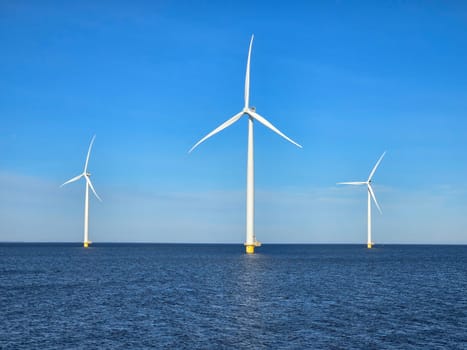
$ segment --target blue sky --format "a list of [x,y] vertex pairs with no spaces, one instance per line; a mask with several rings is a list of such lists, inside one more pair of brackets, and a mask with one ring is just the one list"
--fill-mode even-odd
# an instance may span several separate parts
[[300,150],[260,125],[255,126],[256,234],[261,242],[357,243],[366,241],[366,191],[362,188],[337,187],[335,182],[365,179],[383,150],[388,152],[374,178],[374,188],[384,215],[374,214],[373,234],[375,243],[467,243],[467,40],[467,6],[464,2],[420,1],[363,2],[359,1],[287,2],[255,1],[154,1],[116,2],[0,1],[0,13],[0,241],[82,241],[84,182],[58,189],[59,184],[81,172],[91,135],[97,135],[89,166],[95,188],[104,201],[91,200],[90,237],[93,241],[188,242],[243,242],[245,237],[245,188],[247,123],[244,119],[203,144],[190,155],[186,152],[196,141],[242,108],[245,65],[250,35],[255,34],[251,65],[251,104],[283,132],[305,147]]

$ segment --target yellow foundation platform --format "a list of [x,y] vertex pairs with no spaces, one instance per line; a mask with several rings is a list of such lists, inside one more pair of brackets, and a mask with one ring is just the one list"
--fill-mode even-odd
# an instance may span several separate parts
[[256,245],[245,245],[247,255],[248,254],[254,254],[255,246]]
[[260,247],[261,245],[261,243],[257,241],[255,243],[251,244],[244,243],[245,246],[246,252],[248,254],[254,254],[255,248],[256,247]]
[[374,246],[373,245],[372,243],[367,243],[367,248],[370,249]]
[[83,244],[84,248],[88,248],[89,246],[89,242],[84,242]]

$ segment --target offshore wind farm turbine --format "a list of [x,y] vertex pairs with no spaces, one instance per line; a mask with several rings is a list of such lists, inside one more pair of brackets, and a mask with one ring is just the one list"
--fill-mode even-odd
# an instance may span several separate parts
[[90,177],[91,174],[87,171],[88,164],[92,147],[95,139],[95,134],[90,143],[87,155],[83,173],[67,181],[60,186],[61,188],[65,185],[78,180],[83,177],[84,177],[86,181],[85,198],[84,222],[84,240],[83,244],[84,248],[88,248],[90,243],[88,233],[88,223],[89,201],[89,187],[96,197],[101,201],[102,201],[96,192],[91,182]]
[[245,244],[247,254],[253,254],[255,248],[261,245],[256,239],[254,231],[254,157],[253,126],[255,120],[267,127],[288,141],[301,148],[303,147],[295,142],[280,131],[267,120],[256,112],[256,108],[249,105],[250,70],[250,63],[251,53],[254,35],[252,35],[250,42],[247,61],[244,94],[244,106],[242,110],[205,136],[194,145],[189,151],[190,154],[196,147],[209,138],[238,121],[244,115],[248,115],[248,140],[247,163],[247,179],[246,202],[246,240]]
[[367,181],[361,182],[341,182],[337,184],[350,185],[366,185],[368,192],[368,222],[367,245],[368,248],[372,248],[373,244],[372,240],[371,223],[371,198],[372,198],[376,206],[382,215],[382,211],[377,201],[373,190],[371,186],[372,178],[376,170],[384,156],[386,152],[383,153],[370,173],[369,177],[368,177]]

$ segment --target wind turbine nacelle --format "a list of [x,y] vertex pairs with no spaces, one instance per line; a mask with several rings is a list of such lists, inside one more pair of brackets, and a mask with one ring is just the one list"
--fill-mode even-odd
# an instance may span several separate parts
[[256,112],[256,107],[249,107],[249,110],[253,112]]

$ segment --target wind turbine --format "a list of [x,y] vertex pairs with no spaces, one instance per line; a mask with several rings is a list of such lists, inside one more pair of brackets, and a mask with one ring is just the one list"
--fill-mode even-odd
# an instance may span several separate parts
[[247,254],[253,254],[255,247],[262,245],[256,239],[254,231],[254,158],[253,125],[255,120],[262,124],[298,147],[302,148],[302,146],[295,142],[280,131],[267,120],[256,112],[255,107],[250,107],[249,102],[250,72],[250,59],[254,35],[252,35],[250,42],[247,61],[245,82],[244,99],[244,106],[242,110],[231,118],[209,133],[196,143],[189,151],[190,154],[196,147],[209,138],[238,121],[244,115],[248,115],[248,140],[247,163],[247,179],[246,202],[246,240],[245,244]]
[[83,177],[85,178],[86,182],[85,199],[84,222],[84,243],[83,241],[84,248],[88,248],[90,243],[88,235],[88,223],[89,201],[89,187],[96,197],[101,201],[102,201],[96,192],[91,182],[90,178],[90,174],[87,170],[91,149],[95,139],[95,134],[90,143],[87,155],[83,173],[67,181],[60,186],[61,188],[65,185],[76,181]]
[[377,201],[373,190],[371,186],[372,178],[376,170],[383,158],[386,153],[385,151],[378,160],[371,172],[367,180],[363,182],[341,182],[337,184],[350,185],[366,185],[368,192],[368,224],[367,247],[371,249],[373,245],[371,233],[371,197],[376,205],[376,207],[382,215],[381,209]]

